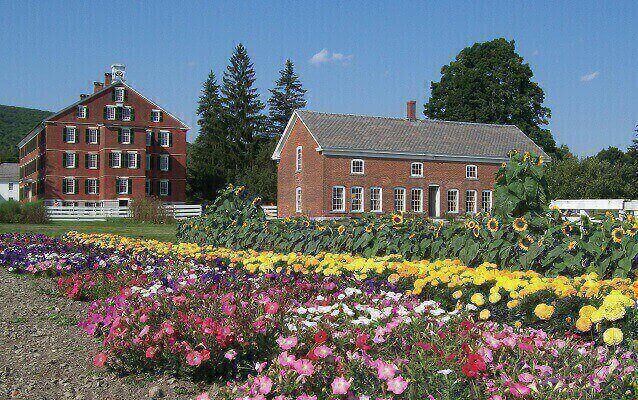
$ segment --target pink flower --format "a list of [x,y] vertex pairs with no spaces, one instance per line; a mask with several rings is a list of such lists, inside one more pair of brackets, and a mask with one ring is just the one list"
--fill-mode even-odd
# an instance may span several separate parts
[[294,355],[289,355],[288,352],[284,351],[278,357],[278,361],[280,365],[285,366],[290,366],[294,363],[296,359]]
[[149,333],[149,329],[150,329],[148,325],[145,325],[143,329],[140,331],[139,336],[140,337],[142,337]]
[[286,338],[282,337],[281,337],[277,339],[277,342],[282,349],[284,350],[288,350],[296,346],[298,342],[297,338],[293,336],[291,336]]
[[146,351],[145,354],[146,358],[152,359],[155,355],[157,352],[157,348],[152,346],[149,346]]
[[198,366],[202,363],[203,359],[202,355],[197,351],[191,351],[186,355],[187,363],[191,366]]
[[314,372],[314,367],[311,361],[306,359],[299,359],[294,362],[292,366],[295,371],[299,374],[303,376],[309,376],[313,374]]
[[523,397],[527,395],[531,392],[531,389],[527,386],[518,382],[515,382],[510,384],[509,389],[510,393],[512,394],[516,397]]
[[351,381],[347,380],[343,377],[336,377],[331,384],[332,392],[334,394],[339,395],[346,394],[348,391],[351,385]]
[[225,354],[224,357],[229,360],[233,360],[236,357],[237,353],[236,351],[231,349],[232,350],[228,350]]
[[174,333],[174,329],[171,322],[170,321],[166,321],[161,324],[163,332],[167,334],[167,335],[171,335]]
[[276,314],[279,308],[279,304],[276,302],[267,302],[265,306],[265,312],[268,314]]
[[317,398],[316,396],[312,396],[307,394],[303,394],[299,396],[298,396],[296,400],[317,400]]
[[270,393],[273,383],[271,379],[269,377],[265,376],[260,376],[256,378],[255,377],[254,384],[257,388],[259,393],[263,395]]
[[196,397],[196,400],[210,400],[210,398],[208,392],[204,392],[202,393]]
[[314,349],[314,353],[317,357],[321,358],[325,358],[331,355],[333,350],[329,347],[325,345],[321,345]]
[[488,400],[503,400],[503,397],[500,395],[495,395],[491,396]]
[[408,383],[405,379],[400,376],[398,376],[387,381],[387,389],[391,392],[398,395],[403,393],[407,387]]
[[533,382],[535,378],[534,377],[532,374],[528,373],[522,373],[518,375],[519,382],[520,381],[524,383],[529,383]]
[[103,352],[101,352],[94,356],[93,361],[94,366],[100,368],[104,366],[107,360],[107,355]]
[[396,365],[386,363],[380,360],[377,364],[377,373],[378,379],[382,380],[386,380],[394,378],[397,370],[395,366]]

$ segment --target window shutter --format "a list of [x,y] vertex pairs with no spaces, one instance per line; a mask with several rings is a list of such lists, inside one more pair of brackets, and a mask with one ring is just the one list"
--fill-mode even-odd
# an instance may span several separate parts
[[116,178],[115,183],[115,192],[116,194],[120,194],[119,191],[119,184],[120,178]]
[[122,120],[122,107],[116,107],[115,112],[115,119],[118,120]]
[[157,165],[157,170],[161,170],[161,155],[157,155],[156,157]]
[[117,128],[118,136],[118,143],[122,144],[122,132],[121,128]]
[[66,135],[67,129],[65,126],[62,131],[63,141],[64,142],[66,142]]
[[103,110],[103,119],[106,120],[107,118],[107,106],[105,106]]
[[112,95],[112,101],[115,101],[116,99],[116,91],[114,87],[111,93]]
[[134,137],[135,139],[135,132],[133,128],[131,128],[130,131],[130,143],[133,144],[135,140]]
[[67,166],[67,153],[62,153],[62,165],[65,169]]
[[155,182],[157,182],[157,192],[156,192],[159,196],[161,193],[161,181],[159,180]]
[[167,186],[168,190],[168,195],[170,196],[172,192],[172,182],[170,181],[166,182],[169,184]]
[[135,121],[135,110],[132,108],[130,108],[130,117],[131,121]]
[[172,145],[172,132],[168,132],[167,135],[168,133],[168,146],[171,147]]
[[141,157],[139,153],[137,153],[136,156],[136,168],[139,169],[140,167],[140,165]]
[[128,96],[128,92],[125,88],[123,91],[123,101],[127,101]]
[[73,154],[74,160],[74,168],[77,168],[78,162],[78,154],[76,153]]
[[113,168],[113,154],[111,151],[109,154],[109,167]]
[[130,178],[128,178],[128,194],[132,194],[132,179]]
[[77,179],[74,178],[73,180],[74,182],[74,190],[73,194],[77,194],[78,192],[78,183]]
[[100,181],[98,178],[96,181],[96,194],[99,194],[100,182]]
[[67,181],[68,180],[64,179],[62,181],[62,191],[65,195],[66,194],[68,190],[66,189],[68,189],[67,185]]
[[159,121],[162,122],[163,122],[163,111],[159,111],[159,118],[160,116]]
[[101,132],[99,128],[97,130],[97,144],[101,143],[100,142],[100,140]]
[[87,105],[85,108],[85,117],[88,118],[89,118],[89,108]]
[[89,194],[89,179],[85,179],[85,194]]
[[88,169],[89,167],[89,155],[87,152],[85,155],[85,169]]
[[85,131],[85,142],[88,143],[90,142],[89,135],[89,131],[91,131],[87,128]]
[[172,157],[169,155],[167,158],[167,169],[169,172],[172,168]]

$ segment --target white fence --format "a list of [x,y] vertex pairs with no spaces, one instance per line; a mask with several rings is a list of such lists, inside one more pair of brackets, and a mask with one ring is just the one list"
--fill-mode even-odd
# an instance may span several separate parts
[[[130,216],[130,212],[128,206],[107,205],[107,204],[98,206],[46,206],[47,214],[52,221],[71,221],[75,220],[80,221],[103,221],[109,218],[125,218]],[[182,219],[201,215],[201,205],[168,204],[163,207],[176,219]]]
[[277,205],[262,205],[261,207],[266,215],[267,219],[276,219],[278,215],[277,209]]
[[595,211],[611,211],[618,212],[622,218],[622,214],[636,214],[638,211],[638,200],[612,199],[576,199],[572,200],[555,200],[551,202],[551,206],[555,207],[573,214],[572,219],[576,219],[582,216],[590,216],[590,212]]

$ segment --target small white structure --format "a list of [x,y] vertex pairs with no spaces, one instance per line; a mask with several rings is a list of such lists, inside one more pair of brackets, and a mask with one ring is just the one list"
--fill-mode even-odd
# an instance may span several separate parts
[[19,202],[19,168],[18,163],[2,163],[0,166],[0,201],[14,200]]

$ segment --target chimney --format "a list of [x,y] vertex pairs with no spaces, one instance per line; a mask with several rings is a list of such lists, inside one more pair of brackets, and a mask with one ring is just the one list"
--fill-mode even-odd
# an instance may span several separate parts
[[95,93],[103,89],[104,85],[103,83],[98,81],[95,81],[93,82],[94,88],[93,92]]
[[80,100],[86,99],[89,95],[87,94],[80,94]]
[[415,121],[416,119],[416,102],[417,101],[411,100],[407,102],[406,117],[408,120]]
[[112,81],[112,73],[108,72],[104,74],[105,79],[104,80],[104,85],[107,86],[111,85]]

